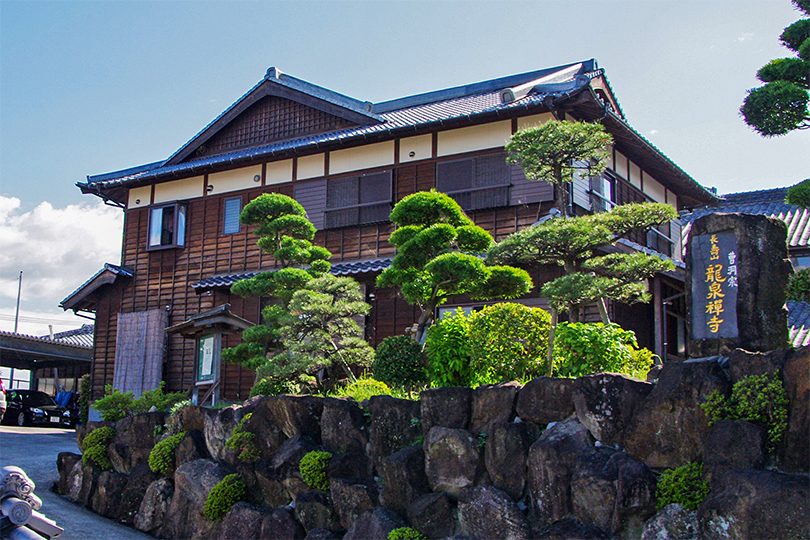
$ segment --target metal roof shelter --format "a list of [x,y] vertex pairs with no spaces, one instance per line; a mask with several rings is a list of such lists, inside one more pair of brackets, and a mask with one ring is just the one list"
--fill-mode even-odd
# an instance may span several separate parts
[[16,369],[23,369],[35,371],[39,369],[83,365],[89,366],[92,360],[93,348],[90,346],[26,335],[0,331],[0,365]]

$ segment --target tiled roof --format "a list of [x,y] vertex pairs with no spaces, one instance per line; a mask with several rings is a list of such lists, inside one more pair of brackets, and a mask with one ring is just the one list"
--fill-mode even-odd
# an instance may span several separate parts
[[683,236],[685,240],[693,222],[704,215],[717,212],[730,213],[741,213],[765,215],[780,219],[786,223],[788,246],[792,248],[801,248],[808,247],[810,239],[810,210],[786,203],[785,199],[788,187],[748,192],[732,193],[724,195],[720,201],[714,205],[698,208],[681,216],[682,220],[688,225],[683,228]]
[[[62,343],[87,347],[92,347],[94,342],[94,324],[84,324],[80,328],[63,332],[53,334],[53,341],[58,341]],[[42,339],[50,339],[50,336],[42,336]]]
[[787,306],[789,313],[789,336],[791,344],[795,347],[810,345],[810,303],[793,301],[788,301]]
[[[387,268],[391,265],[392,258],[382,258],[378,259],[334,263],[330,270],[331,274],[340,276],[353,275],[364,273],[381,271]],[[200,292],[209,289],[223,287],[230,287],[238,281],[256,276],[260,271],[221,275],[203,279],[190,285],[195,291]]]
[[[90,338],[90,342],[87,344],[85,339],[74,339],[70,338],[66,339],[56,339],[57,334],[54,335],[54,340],[50,339],[50,336],[34,336],[4,331],[0,331],[0,336],[36,343],[38,342],[45,343],[51,343],[58,342],[59,345],[83,350],[92,349],[93,344],[92,339],[92,331],[91,329]],[[88,326],[92,329],[93,325],[83,325]]]

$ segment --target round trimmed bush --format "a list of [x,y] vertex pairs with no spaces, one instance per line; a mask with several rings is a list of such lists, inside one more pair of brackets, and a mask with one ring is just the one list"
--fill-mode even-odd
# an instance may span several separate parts
[[692,462],[683,466],[665,471],[658,480],[656,491],[657,506],[659,510],[669,504],[678,504],[688,510],[697,510],[710,491],[708,484],[702,478],[703,463],[697,462]]
[[213,521],[220,521],[235,503],[244,500],[247,492],[246,487],[239,474],[237,473],[228,475],[221,481],[213,487],[207,498],[204,508],[204,515],[209,519]]
[[303,479],[312,488],[318,490],[327,491],[330,489],[329,482],[327,475],[327,469],[332,456],[330,452],[317,451],[313,451],[306,454],[301,460],[299,465],[299,469]]
[[387,384],[392,387],[398,387],[411,388],[427,382],[426,368],[426,359],[421,346],[408,336],[391,336],[383,340],[377,347],[373,367],[374,378]]
[[174,466],[175,456],[175,451],[185,436],[185,431],[165,439],[156,444],[151,451],[148,460],[151,471],[167,476],[168,472],[172,470]]

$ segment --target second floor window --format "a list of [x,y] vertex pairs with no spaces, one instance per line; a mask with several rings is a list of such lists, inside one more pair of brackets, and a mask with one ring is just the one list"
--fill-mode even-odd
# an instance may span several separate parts
[[148,249],[164,249],[184,246],[185,242],[186,212],[187,205],[179,203],[172,204],[155,207],[150,209],[148,244]]
[[242,204],[241,197],[230,198],[224,200],[223,235],[238,233],[240,230],[240,223],[239,219]]
[[391,209],[392,191],[392,174],[390,170],[349,177],[331,178],[327,181],[327,192],[324,222],[325,228],[332,228],[381,222],[388,221]]
[[504,153],[479,156],[472,158],[437,163],[436,180],[437,190],[449,195],[458,202],[463,210],[471,210],[507,206],[509,202],[509,188],[511,183],[510,172]]

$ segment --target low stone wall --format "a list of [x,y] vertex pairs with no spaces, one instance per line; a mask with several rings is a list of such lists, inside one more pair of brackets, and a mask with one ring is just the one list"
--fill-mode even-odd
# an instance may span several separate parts
[[[654,384],[607,372],[574,379],[538,378],[523,386],[513,382],[476,388],[438,388],[423,392],[418,402],[377,395],[364,408],[351,400],[308,396],[259,397],[221,411],[186,406],[178,417],[187,434],[176,451],[172,475],[165,478],[151,471],[146,461],[166,416],[156,413],[126,419],[115,424],[116,436],[107,449],[115,470],[102,472],[73,453],[59,455],[59,492],[97,512],[161,538],[260,539],[386,539],[389,531],[402,526],[413,526],[429,538],[510,539],[689,538],[808,538],[809,403],[810,348],[758,354],[735,351],[730,357],[666,364]],[[762,427],[742,421],[720,421],[711,427],[700,406],[714,390],[727,391],[747,374],[779,373],[790,398],[787,436],[774,454],[766,455]],[[656,470],[681,466],[691,461],[701,461],[712,492],[696,512],[687,512],[675,504],[656,511]],[[212,522],[202,515],[208,492],[226,475],[238,472],[247,485],[247,501],[235,504],[220,522]],[[331,451],[328,491],[311,490],[299,473],[299,460],[311,450]],[[240,420],[253,412],[243,429],[256,434],[261,457],[253,463],[242,463],[225,443]],[[93,423],[77,433],[79,439],[102,423]]]

